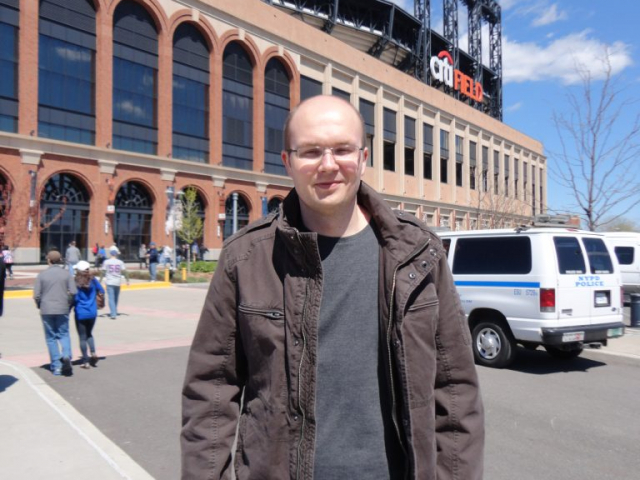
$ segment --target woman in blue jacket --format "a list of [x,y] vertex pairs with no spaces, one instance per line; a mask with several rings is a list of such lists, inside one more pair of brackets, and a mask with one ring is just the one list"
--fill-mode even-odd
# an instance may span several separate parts
[[[81,261],[76,264],[75,270],[76,272],[75,278],[77,287],[77,292],[74,299],[75,319],[76,327],[80,341],[80,348],[82,355],[82,363],[81,368],[88,369],[90,365],[95,367],[99,358],[96,354],[93,333],[97,315],[97,310],[96,297],[98,293],[105,294],[104,290],[99,281],[92,276],[90,269],[90,264],[85,261]],[[89,358],[87,354],[87,343],[92,356]]]

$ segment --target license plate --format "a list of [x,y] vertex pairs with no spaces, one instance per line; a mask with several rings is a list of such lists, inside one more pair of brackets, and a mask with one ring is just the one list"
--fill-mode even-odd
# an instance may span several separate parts
[[618,337],[623,335],[623,330],[620,326],[620,328],[616,328],[608,329],[607,332],[607,337],[611,338],[614,337]]
[[564,333],[562,336],[562,342],[570,342],[583,341],[584,339],[584,332],[572,332],[568,333]]

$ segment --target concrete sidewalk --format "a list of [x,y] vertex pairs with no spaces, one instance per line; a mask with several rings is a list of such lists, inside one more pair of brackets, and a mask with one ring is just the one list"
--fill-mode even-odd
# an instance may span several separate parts
[[14,362],[0,360],[0,422],[3,431],[0,440],[0,468],[3,477],[19,480],[35,479],[66,480],[73,478],[87,478],[105,480],[127,479],[140,480],[153,478],[67,402],[33,371],[27,367]]
[[[100,375],[100,368],[83,371],[75,364],[73,377],[50,377],[47,368],[49,360],[39,313],[31,299],[31,291],[27,290],[23,298],[5,298],[5,311],[0,323],[0,421],[3,430],[0,436],[0,477],[18,480],[88,478],[103,480],[119,479],[144,480],[153,478],[51,387],[56,382],[76,382],[80,395],[83,387],[82,375]],[[95,327],[97,353],[102,361],[115,355],[180,346],[190,345],[208,285],[200,285],[167,287],[161,283],[138,282],[121,292],[119,310],[122,314],[114,321],[101,312]],[[77,360],[79,353],[77,334],[73,318],[70,323],[73,358]]]
[[[76,382],[79,395],[84,385],[83,375],[100,375],[100,368],[82,371],[75,365],[73,378],[48,376],[47,365],[49,361],[40,319],[28,289],[23,298],[10,298],[5,301],[5,314],[0,319],[0,351],[4,355],[0,362],[0,423],[2,430],[0,437],[0,477],[21,480],[45,478],[52,480],[65,480],[83,477],[102,480],[121,479],[143,480],[153,478],[64,399],[50,386],[58,382]],[[114,320],[99,316],[95,334],[98,354],[102,361],[114,355],[190,345],[206,293],[206,284],[195,285],[167,286],[160,283],[137,282],[121,294],[119,311],[123,314]],[[640,361],[640,329],[628,329],[624,338],[611,340],[608,346],[597,350],[589,350],[589,355],[621,355]],[[74,323],[72,319],[71,334],[74,359],[78,358],[78,343]],[[42,377],[35,372],[33,368],[41,368]]]

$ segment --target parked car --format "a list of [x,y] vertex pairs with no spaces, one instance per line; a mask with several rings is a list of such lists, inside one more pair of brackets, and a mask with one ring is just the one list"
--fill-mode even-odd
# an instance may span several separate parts
[[624,292],[624,303],[630,303],[630,293],[640,294],[640,233],[634,232],[605,232],[604,234],[611,246],[612,245],[620,267]]
[[448,250],[448,260],[472,334],[474,355],[478,364],[498,368],[507,366],[513,361],[517,344],[533,349],[542,346],[554,357],[566,359],[580,355],[585,344],[606,345],[609,338],[622,336],[624,332],[621,279],[617,265],[603,235],[564,227],[520,227],[515,229],[438,232]]

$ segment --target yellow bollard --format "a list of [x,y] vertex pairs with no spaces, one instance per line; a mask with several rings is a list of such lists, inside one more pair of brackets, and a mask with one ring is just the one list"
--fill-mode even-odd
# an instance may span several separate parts
[[169,282],[169,269],[165,267],[164,272],[164,280],[165,282]]
[[182,281],[186,281],[187,277],[187,273],[186,268],[182,268],[181,270],[182,276]]

